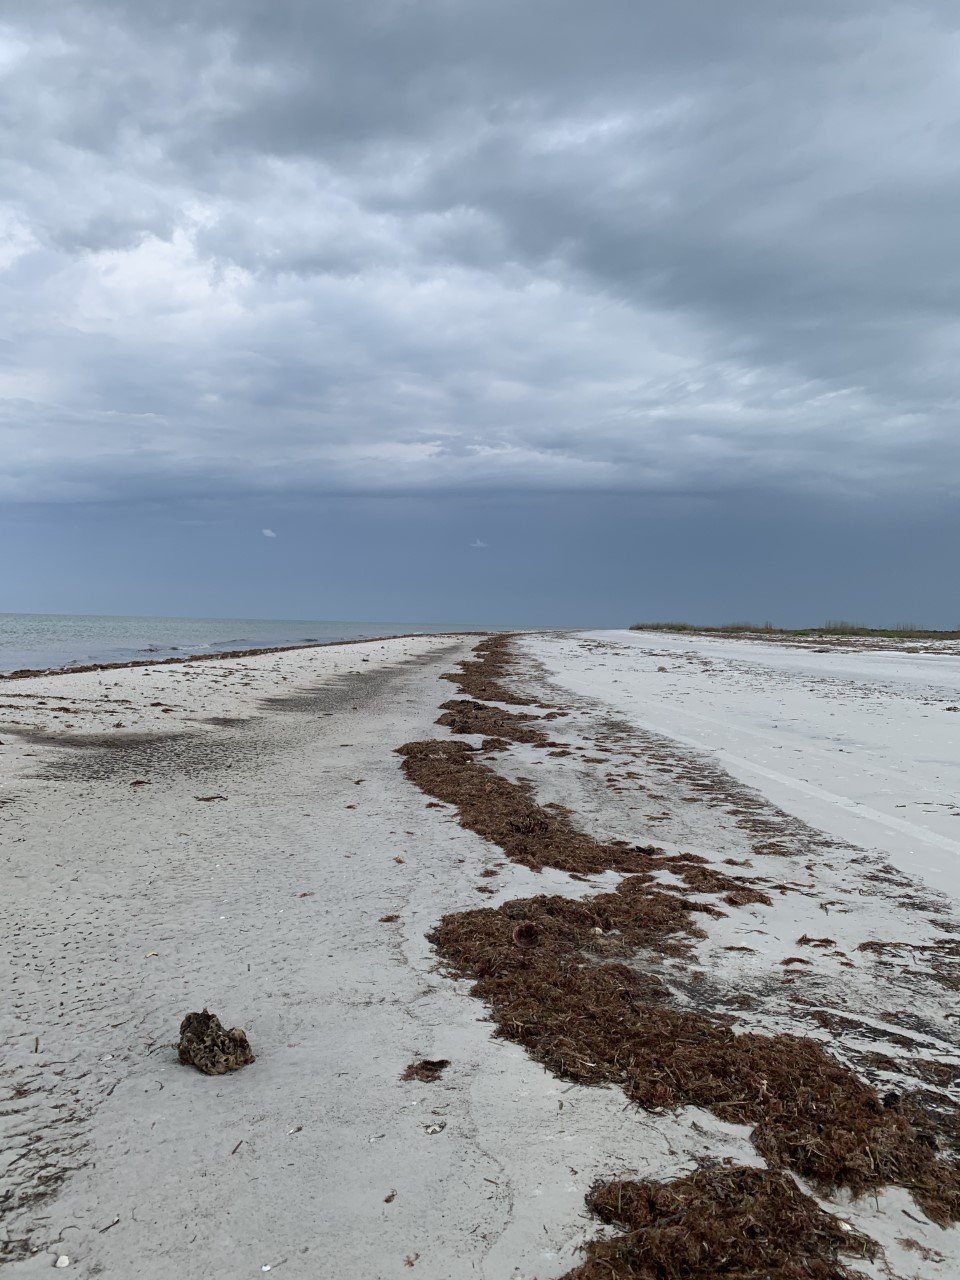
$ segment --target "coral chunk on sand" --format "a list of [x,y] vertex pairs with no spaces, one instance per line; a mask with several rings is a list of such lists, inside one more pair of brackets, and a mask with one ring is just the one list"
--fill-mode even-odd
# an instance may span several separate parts
[[244,1031],[239,1028],[225,1029],[217,1016],[205,1008],[200,1012],[187,1013],[181,1024],[178,1050],[180,1062],[194,1067],[207,1075],[219,1075],[234,1071],[254,1062],[255,1058]]

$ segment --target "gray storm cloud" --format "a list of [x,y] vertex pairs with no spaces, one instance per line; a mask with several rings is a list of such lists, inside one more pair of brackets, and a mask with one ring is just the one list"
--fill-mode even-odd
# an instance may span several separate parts
[[0,286],[7,338],[0,346],[0,497],[65,500],[200,490],[535,488],[715,491],[728,486],[850,494],[955,494],[960,477],[955,340],[959,16],[950,4],[814,2],[790,9],[761,0],[642,6],[630,0],[310,2],[306,0],[8,1],[1,16]]

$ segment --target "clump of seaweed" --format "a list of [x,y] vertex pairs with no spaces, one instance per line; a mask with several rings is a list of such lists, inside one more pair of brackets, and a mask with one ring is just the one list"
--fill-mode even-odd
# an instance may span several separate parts
[[430,739],[398,747],[406,776],[431,797],[457,807],[461,824],[499,846],[514,861],[537,870],[549,866],[572,873],[593,874],[608,870],[650,876],[659,869],[671,870],[694,892],[732,895],[731,906],[747,902],[770,903],[768,895],[743,878],[734,878],[714,868],[702,857],[688,853],[668,855],[655,845],[640,846],[621,841],[601,842],[574,827],[567,812],[558,806],[539,805],[528,783],[506,779],[483,761],[483,753],[460,741]]
[[541,746],[552,745],[548,735],[534,726],[539,717],[514,713],[474,700],[465,699],[447,701],[441,705],[445,713],[438,718],[437,723],[449,727],[454,734],[480,734],[516,742]]
[[439,1080],[444,1070],[451,1065],[450,1060],[444,1059],[417,1059],[409,1064],[404,1070],[400,1077],[403,1082],[418,1081],[424,1083],[433,1083]]
[[783,1174],[755,1168],[723,1167],[702,1170],[668,1183],[618,1181],[596,1184],[588,1197],[588,1205],[604,1222],[624,1227],[625,1235],[587,1245],[587,1261],[566,1276],[565,1280],[750,1280],[847,1280],[861,1274],[841,1263],[840,1254],[870,1260],[879,1252],[874,1242],[827,1213]]
[[[733,1032],[728,1017],[672,1007],[668,988],[656,975],[609,956],[602,942],[612,934],[628,958],[640,951],[683,956],[685,941],[695,934],[688,902],[629,877],[615,892],[580,901],[543,896],[444,917],[430,939],[458,974],[474,978],[473,993],[490,1005],[499,1036],[515,1041],[557,1075],[583,1084],[616,1083],[635,1102],[649,1111],[698,1105],[729,1121],[753,1126],[752,1142],[773,1168],[791,1169],[827,1192],[843,1186],[855,1194],[890,1184],[907,1187],[932,1220],[943,1223],[960,1217],[960,1179],[956,1165],[940,1159],[916,1112],[887,1108],[874,1089],[808,1037]],[[516,933],[521,923],[533,944],[518,947]]]
[[513,662],[510,650],[511,635],[504,633],[489,637],[475,646],[475,657],[461,662],[459,672],[446,674],[443,678],[454,682],[467,697],[481,701],[511,703],[515,705],[531,705],[535,700],[506,687],[503,682],[510,672]]
[[547,866],[585,873],[598,872],[610,868],[623,871],[647,870],[653,849],[635,850],[623,843],[601,845],[576,830],[562,811],[535,803],[530,785],[503,778],[479,760],[481,754],[462,741],[432,740],[408,743],[398,749],[406,775],[430,796],[458,807],[462,824],[500,846],[512,860],[537,869]]

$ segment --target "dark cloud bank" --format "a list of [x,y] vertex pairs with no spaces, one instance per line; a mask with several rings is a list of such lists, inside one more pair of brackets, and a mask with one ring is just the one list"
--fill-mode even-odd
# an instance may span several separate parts
[[[786,528],[812,549],[802,564],[829,586],[808,607],[887,571],[860,611],[890,618],[899,604],[956,623],[935,585],[913,601],[917,559],[933,562],[956,542],[958,480],[956,336],[960,15],[951,4],[811,0],[808,4],[546,0],[270,0],[7,0],[0,15],[0,283],[6,338],[0,345],[0,501],[21,510],[31,546],[103,526],[89,511],[109,506],[147,538],[143,504],[199,531],[246,521],[262,554],[289,554],[283,515],[308,543],[332,514],[368,513],[351,546],[393,512],[397,527],[413,529],[429,507],[474,566],[497,555],[497,519],[548,555],[572,528],[595,531],[616,565],[626,537],[659,538],[661,563],[687,575],[687,596],[655,596],[661,607],[704,599],[683,531],[709,534],[701,558]],[[865,560],[845,546],[896,547]],[[829,527],[836,554],[815,551]]]

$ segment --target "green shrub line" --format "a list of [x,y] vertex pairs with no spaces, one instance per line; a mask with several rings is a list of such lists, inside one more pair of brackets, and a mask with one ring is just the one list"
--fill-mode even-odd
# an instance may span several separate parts
[[886,628],[874,628],[840,620],[829,620],[821,626],[790,629],[777,627],[770,623],[735,622],[713,625],[700,625],[684,622],[646,622],[631,624],[628,629],[638,631],[660,631],[686,633],[729,634],[755,634],[791,637],[852,637],[906,639],[960,639],[960,630],[940,630],[923,628],[912,624],[902,624]]

